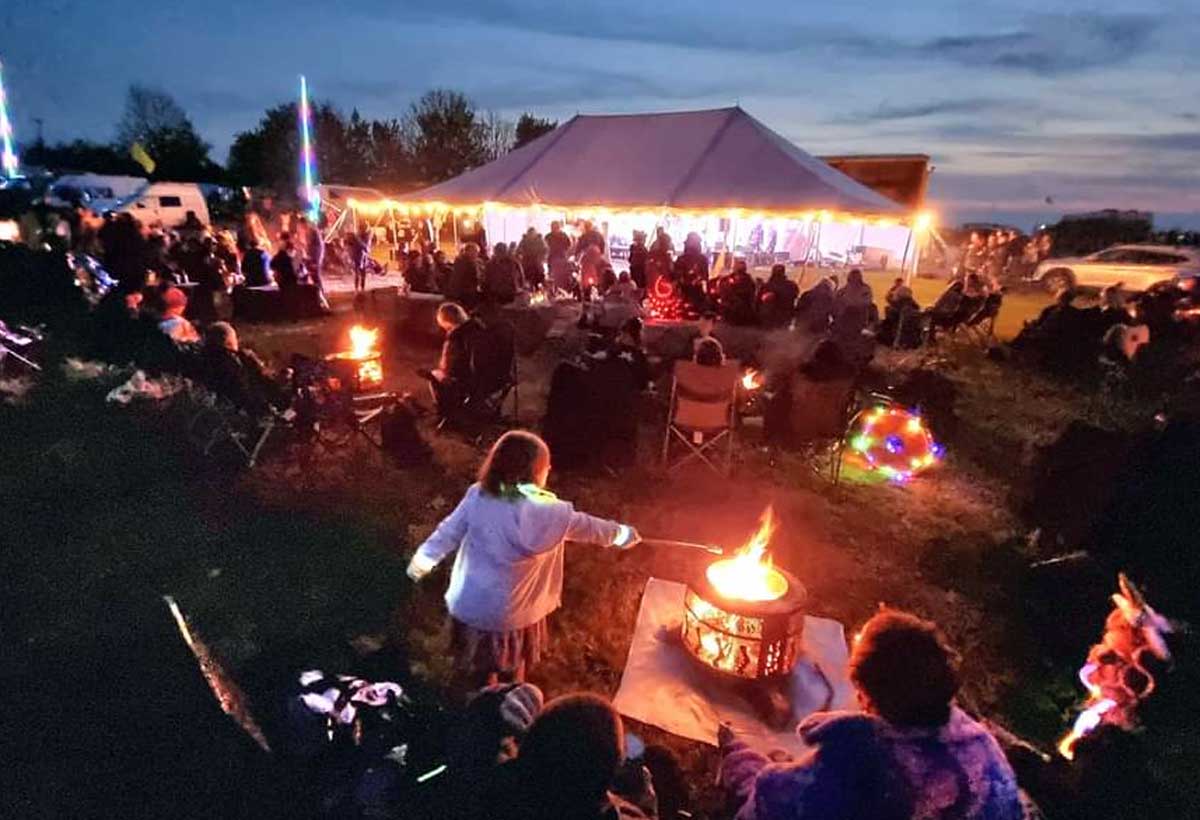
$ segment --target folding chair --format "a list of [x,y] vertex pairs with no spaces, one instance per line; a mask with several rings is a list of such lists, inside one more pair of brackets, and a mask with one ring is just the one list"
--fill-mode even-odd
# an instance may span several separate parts
[[997,292],[988,295],[981,306],[963,324],[956,328],[955,332],[961,331],[980,347],[986,349],[994,338],[994,331],[995,323],[1003,302],[1003,292]]
[[286,413],[280,414],[273,411],[261,419],[252,418],[249,414],[236,408],[229,402],[207,392],[200,396],[201,407],[188,423],[187,437],[206,457],[211,456],[218,445],[228,442],[239,452],[249,468],[254,469],[261,451],[277,426],[289,420]]
[[793,416],[793,433],[805,443],[809,461],[814,471],[836,485],[840,479],[847,429],[857,409],[855,378],[849,377],[830,381],[816,382],[802,380],[793,387],[792,399],[794,404],[803,410],[803,424],[795,430],[796,420]]
[[503,415],[503,408],[510,394],[514,396],[513,418],[517,419],[519,410],[518,363],[515,341],[515,330],[511,324],[505,321],[497,321],[487,325],[473,343],[471,353],[473,378],[463,409],[467,418],[477,420],[500,420]]
[[[736,393],[741,371],[738,361],[729,360],[719,367],[703,366],[691,361],[676,361],[662,452],[662,462],[668,471],[697,457],[719,474],[728,475],[732,466],[732,457],[735,440]],[[673,439],[681,442],[687,450],[687,454],[672,464],[669,460]],[[723,457],[717,450],[721,444],[725,444]]]

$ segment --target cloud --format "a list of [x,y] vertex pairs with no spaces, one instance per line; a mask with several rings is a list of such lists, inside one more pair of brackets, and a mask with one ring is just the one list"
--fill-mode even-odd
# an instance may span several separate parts
[[900,104],[880,103],[876,108],[847,115],[829,121],[833,124],[857,124],[873,122],[885,122],[925,118],[949,114],[970,114],[1013,106],[1012,102],[988,98],[979,97],[975,98],[951,99],[911,104]]
[[614,41],[711,50],[764,53],[796,50],[804,41],[812,26],[798,8],[782,4],[761,15],[724,15],[697,8],[687,0],[660,0],[656,3],[607,1],[593,7],[550,0],[464,0],[448,3],[443,0],[409,0],[403,4],[383,3],[378,5],[377,13],[405,22],[443,24],[449,22],[470,23],[539,34],[604,41]]
[[916,46],[914,52],[919,56],[940,59],[966,66],[989,67],[1021,71],[1043,76],[1053,76],[1122,63],[1148,50],[1160,20],[1149,15],[1082,13],[1067,15],[1049,15],[1032,18],[1027,29],[1006,33],[939,37]]

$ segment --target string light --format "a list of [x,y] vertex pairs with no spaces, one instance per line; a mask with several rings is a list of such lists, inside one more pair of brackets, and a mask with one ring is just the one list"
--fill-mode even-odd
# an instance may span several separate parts
[[0,171],[9,178],[16,178],[18,167],[18,158],[13,147],[13,130],[8,112],[7,99],[3,78],[3,66],[0,64]]
[[300,94],[299,117],[302,142],[301,151],[301,167],[303,178],[304,194],[308,204],[308,216],[315,223],[319,217],[320,207],[320,195],[316,181],[316,161],[311,139],[312,125],[311,108],[309,102],[307,85],[305,75],[300,75]]
[[897,406],[885,405],[864,409],[852,420],[847,437],[850,450],[868,469],[876,471],[891,481],[902,483],[935,464],[944,455],[944,448],[935,441],[918,414]]
[[367,201],[349,197],[346,204],[352,209],[367,216],[377,216],[390,212],[412,216],[454,214],[471,215],[487,212],[500,214],[531,211],[543,211],[569,213],[576,218],[604,221],[613,215],[622,214],[646,221],[664,216],[682,219],[720,218],[754,222],[768,218],[793,220],[809,223],[818,220],[824,223],[866,224],[878,227],[894,227],[902,223],[894,217],[824,211],[769,210],[742,208],[682,208],[645,204],[618,205],[589,203],[555,204],[540,202],[525,204],[514,204],[491,201],[472,203],[453,203],[441,200],[410,200],[380,199]]

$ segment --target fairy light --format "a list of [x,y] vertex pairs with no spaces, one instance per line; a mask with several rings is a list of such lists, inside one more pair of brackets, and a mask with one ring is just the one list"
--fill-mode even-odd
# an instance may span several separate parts
[[861,411],[851,424],[848,439],[849,448],[869,470],[875,471],[892,482],[903,483],[936,463],[945,451],[933,438],[919,415],[897,406],[876,406]]
[[9,178],[13,178],[17,175],[18,165],[18,158],[13,147],[13,131],[8,112],[7,99],[3,78],[3,66],[0,64],[0,170]]
[[319,218],[320,204],[320,195],[316,185],[316,161],[311,137],[312,121],[306,80],[305,75],[300,75],[300,94],[299,117],[302,141],[301,162],[305,197],[308,203],[308,216],[314,222]]

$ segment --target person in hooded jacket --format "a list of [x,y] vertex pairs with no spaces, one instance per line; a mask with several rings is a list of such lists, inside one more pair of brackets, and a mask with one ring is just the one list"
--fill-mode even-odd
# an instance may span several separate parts
[[804,817],[850,820],[1021,820],[1023,813],[1015,776],[998,742],[986,729],[952,702],[959,686],[957,659],[934,624],[897,610],[883,610],[868,621],[855,641],[849,669],[862,711],[817,713],[804,720],[797,730],[810,752],[792,763],[771,763],[722,725],[718,737],[723,754],[721,781],[741,806],[736,820],[781,820]]
[[550,449],[540,437],[527,431],[513,430],[502,435],[489,452],[477,478],[457,506],[416,551],[408,566],[408,576],[419,582],[450,553],[457,552],[445,598],[450,617],[451,647],[457,673],[471,685],[498,680],[501,673],[523,682],[527,669],[537,663],[548,643],[547,617],[561,606],[565,540],[629,549],[641,541],[633,527],[582,513],[544,488],[551,470]]

